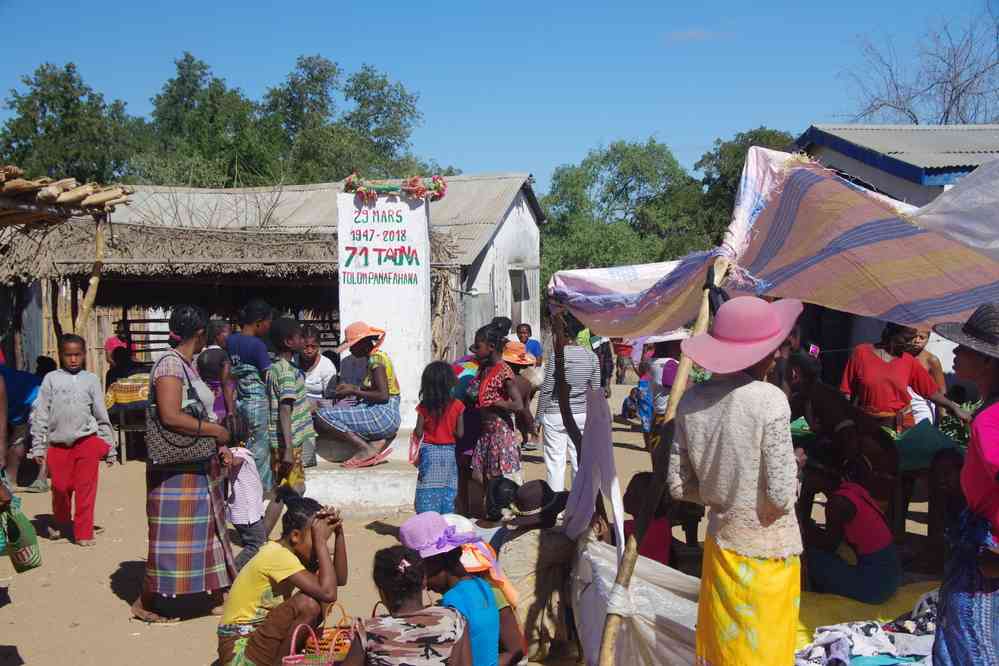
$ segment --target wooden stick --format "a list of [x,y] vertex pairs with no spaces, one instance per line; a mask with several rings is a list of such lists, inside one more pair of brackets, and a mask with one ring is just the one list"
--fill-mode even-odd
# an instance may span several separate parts
[[[628,588],[638,559],[638,546],[665,491],[666,481],[667,465],[660,465],[654,472],[652,490],[646,498],[636,522],[633,534],[627,539],[624,557],[619,567],[615,582],[616,586]],[[605,620],[599,659],[599,666],[613,666],[615,648],[623,617],[613,613],[608,613]],[[671,390],[667,415],[667,422],[675,417],[676,407],[684,392],[692,364],[689,358],[683,355]],[[706,332],[709,322],[709,289],[704,289],[699,313],[693,331],[694,335]],[[714,263],[714,286],[720,286],[728,267],[728,260],[720,257]],[[660,446],[668,445],[664,441]]]
[[104,229],[107,221],[105,216],[98,216],[96,220],[95,243],[95,258],[88,285],[79,314],[74,325],[74,329],[78,334],[82,334],[94,305],[99,285],[105,252],[105,240]]

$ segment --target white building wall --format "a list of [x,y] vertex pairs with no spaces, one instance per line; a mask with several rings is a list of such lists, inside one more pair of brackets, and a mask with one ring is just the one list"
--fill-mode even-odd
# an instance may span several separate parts
[[527,283],[527,299],[520,303],[521,322],[530,324],[536,335],[540,334],[541,315],[540,272],[540,234],[535,217],[522,191],[512,203],[489,243],[469,269],[464,289],[471,293],[463,295],[464,303],[466,344],[471,344],[476,330],[496,316],[512,317],[514,305],[510,270],[524,271]]
[[890,174],[829,148],[817,145],[812,153],[824,166],[841,171],[872,185],[883,193],[897,200],[919,207],[927,204],[944,191],[944,187],[926,187]]

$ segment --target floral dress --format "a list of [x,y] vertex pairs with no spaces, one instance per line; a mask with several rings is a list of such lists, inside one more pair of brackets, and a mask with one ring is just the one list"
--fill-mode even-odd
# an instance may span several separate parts
[[[516,435],[509,418],[509,414],[497,415],[495,408],[491,417],[487,416],[482,419],[481,430],[472,458],[472,471],[484,479],[506,476],[519,482],[521,474],[521,464],[519,448]],[[505,362],[500,361],[494,365],[482,368],[468,387],[468,396],[474,398],[479,409],[491,408],[498,401],[511,399],[506,389],[506,382],[514,380],[514,374]]]

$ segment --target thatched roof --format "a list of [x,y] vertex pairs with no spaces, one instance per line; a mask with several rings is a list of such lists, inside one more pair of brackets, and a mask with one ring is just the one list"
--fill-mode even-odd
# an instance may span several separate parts
[[58,223],[77,216],[111,213],[119,205],[128,203],[128,197],[133,191],[131,187],[117,185],[101,186],[94,183],[79,184],[75,179],[69,178],[58,180],[43,178],[32,180],[23,178],[23,171],[15,165],[0,166],[0,228],[15,226],[25,226],[40,223]]
[[[316,232],[335,233],[337,226],[337,194],[343,191],[343,182],[258,188],[209,189],[154,186],[136,186],[128,208],[119,209],[111,219],[115,222],[189,228],[270,230],[290,232]],[[451,237],[456,247],[455,263],[470,266],[488,244],[497,227],[515,205],[526,206],[539,224],[544,220],[544,214],[533,191],[531,175],[524,173],[493,175],[467,175],[447,177],[447,195],[442,199],[430,204],[431,225],[434,230]]]
[[[337,270],[337,235],[328,231],[294,232],[275,230],[244,231],[196,228],[179,229],[160,226],[112,223],[106,233],[106,248],[102,274],[108,278],[151,281],[174,281],[197,277],[202,281],[227,283],[251,275],[257,278],[287,282],[334,278]],[[26,283],[37,279],[60,278],[78,278],[89,274],[93,266],[95,221],[77,217],[63,224],[35,227],[15,233],[7,244],[0,247],[0,283]],[[454,264],[454,245],[446,235],[431,232],[431,261],[435,264]]]

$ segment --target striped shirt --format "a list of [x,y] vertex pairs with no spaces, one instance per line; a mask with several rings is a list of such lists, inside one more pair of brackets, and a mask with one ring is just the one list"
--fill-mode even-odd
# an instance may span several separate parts
[[[566,381],[569,386],[569,402],[573,414],[586,414],[586,394],[589,389],[601,387],[600,365],[597,356],[589,349],[576,345],[564,346]],[[555,393],[555,364],[554,351],[552,351],[545,366],[545,377],[540,392],[537,413],[538,417],[543,414],[556,414],[560,412],[558,399]]]
[[229,520],[234,525],[250,525],[262,519],[264,513],[262,484],[252,452],[244,447],[231,447],[231,451],[234,457],[243,461],[236,478],[230,480],[229,493],[226,499],[229,513]]
[[305,386],[304,373],[286,359],[280,358],[273,363],[268,371],[268,397],[270,412],[269,427],[271,449],[281,449],[285,444],[280,429],[280,405],[285,402],[292,401],[291,426],[291,440],[290,444],[293,449],[301,449],[305,442],[316,437],[312,421],[312,416]]

